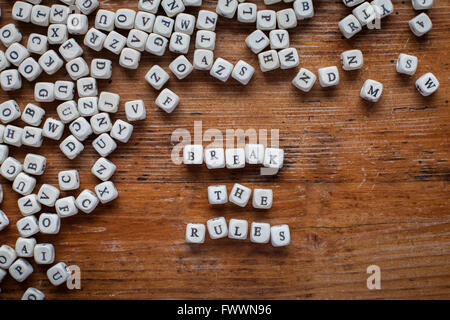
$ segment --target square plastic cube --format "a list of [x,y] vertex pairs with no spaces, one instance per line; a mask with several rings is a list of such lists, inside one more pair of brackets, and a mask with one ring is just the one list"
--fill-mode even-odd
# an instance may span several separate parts
[[37,199],[37,195],[35,194],[32,194],[25,196],[18,199],[18,206],[20,211],[23,216],[27,216],[32,215],[37,213],[41,210],[41,206]]
[[93,132],[92,128],[89,122],[83,117],[80,117],[70,124],[69,129],[72,134],[80,141],[83,141],[87,139]]
[[84,145],[75,137],[72,135],[70,135],[62,141],[62,142],[59,146],[60,149],[68,159],[72,160],[76,158],[77,156],[81,154],[84,149]]
[[318,71],[319,80],[320,84],[322,87],[326,87],[335,86],[339,84],[339,74],[338,70],[336,66],[332,66],[330,67],[320,68]]
[[236,219],[230,219],[229,223],[229,227],[228,236],[231,239],[243,240],[247,239],[248,231],[248,223],[246,220]]
[[287,225],[279,225],[275,226],[271,226],[271,242],[272,246],[276,247],[280,247],[289,245],[290,243],[290,233],[289,226]]
[[274,70],[279,68],[280,67],[280,63],[278,54],[276,50],[271,50],[263,52],[262,52],[258,54],[258,61],[259,59],[260,68],[262,72],[266,72]]
[[146,109],[143,101],[141,100],[136,100],[134,101],[130,101],[125,103],[125,112],[127,120],[133,122],[133,121],[137,121],[144,120],[146,117]]
[[197,17],[196,28],[200,30],[204,30],[215,31],[216,26],[218,18],[218,17],[217,13],[207,10],[200,10]]
[[107,59],[93,59],[91,63],[91,77],[98,79],[110,79],[112,75],[112,61]]
[[83,50],[82,48],[75,39],[71,38],[72,39],[69,39],[65,42],[59,47],[59,52],[66,61],[70,61],[81,56],[83,54]]
[[191,165],[198,165],[203,164],[203,160],[204,156],[203,151],[203,146],[201,145],[185,145],[183,151],[183,160],[184,164]]
[[418,58],[415,56],[404,54],[400,54],[397,60],[396,69],[398,73],[410,75],[414,75],[417,69],[418,63]]
[[207,223],[208,232],[209,234],[211,239],[218,239],[222,238],[227,237],[228,233],[228,230],[227,223],[224,217],[219,217],[208,220]]
[[88,30],[88,19],[87,15],[74,13],[69,15],[67,21],[67,25],[68,31],[70,34],[77,35],[85,35]]
[[244,85],[247,85],[248,83],[251,79],[254,73],[255,69],[251,65],[246,62],[242,60],[239,60],[234,67],[232,73],[232,77],[239,82]]
[[205,150],[205,154],[204,157],[206,165],[208,169],[214,169],[225,168],[225,152],[223,148],[209,148]]
[[98,204],[99,204],[99,200],[95,194],[91,191],[86,189],[82,191],[76,199],[75,203],[78,208],[79,209],[83,212],[88,214],[94,211]]
[[146,51],[154,55],[161,56],[165,53],[168,43],[168,39],[160,35],[155,33],[151,33],[148,38],[146,43],[145,50]]
[[35,216],[31,215],[26,217],[25,217],[17,221],[16,225],[18,230],[21,237],[27,238],[32,236],[39,232],[38,220],[37,220]]
[[170,78],[168,73],[162,68],[158,65],[154,65],[147,73],[145,77],[146,81],[154,88],[159,91],[166,83],[169,79]]
[[119,55],[124,47],[125,47],[127,40],[127,38],[119,33],[115,31],[111,31],[107,36],[104,42],[104,47],[108,50],[117,55]]
[[65,191],[75,190],[79,188],[80,184],[79,176],[77,170],[66,170],[64,171],[60,171],[58,174],[58,181],[60,190]]
[[422,95],[423,96],[428,96],[432,94],[438,89],[440,85],[438,79],[431,73],[426,73],[416,80],[416,81],[415,85],[417,89]]
[[161,92],[158,96],[155,102],[157,106],[165,111],[165,112],[170,113],[178,106],[179,102],[179,97],[174,92],[169,89],[165,88]]
[[284,151],[283,149],[275,148],[266,148],[265,151],[264,161],[263,163],[264,167],[276,169],[279,169],[283,167],[284,157]]
[[71,274],[65,263],[61,262],[59,262],[52,267],[47,270],[47,276],[51,284],[55,286],[58,286],[66,282],[68,278],[69,278]]
[[141,57],[141,53],[137,50],[130,48],[124,48],[120,54],[119,63],[122,67],[133,70],[138,68],[139,66],[140,61]]
[[271,30],[269,34],[270,48],[275,50],[288,48],[289,46],[290,41],[289,34],[286,30]]
[[229,78],[232,72],[234,67],[233,64],[224,59],[220,58],[217,58],[214,63],[210,71],[210,75],[219,80],[223,82],[226,82]]
[[102,183],[95,186],[95,191],[97,196],[102,204],[105,204],[110,202],[114,200],[118,197],[118,192],[114,184],[110,181],[107,181]]
[[72,195],[68,197],[58,199],[55,203],[55,206],[57,214],[60,218],[66,218],[78,214],[78,209],[75,203],[75,199]]
[[75,101],[66,101],[58,106],[57,108],[57,112],[60,119],[64,124],[70,123],[71,122],[78,118],[80,115]]
[[251,242],[256,243],[262,244],[269,243],[270,239],[271,232],[270,227],[271,229],[270,224],[266,223],[254,222],[252,222],[250,230],[250,238]]
[[48,38],[44,35],[33,33],[29,35],[27,43],[27,50],[31,53],[33,53],[41,55],[48,51]]
[[208,197],[209,203],[214,205],[219,204],[223,204],[227,203],[228,199],[227,193],[227,189],[225,185],[217,185],[213,186],[208,186]]
[[341,53],[341,63],[343,70],[349,71],[354,70],[361,69],[363,65],[363,55],[361,51],[356,49],[352,50],[348,50]]
[[28,153],[25,157],[23,167],[24,172],[29,173],[27,174],[35,175],[39,176],[43,174],[46,168],[46,159],[44,156],[36,154]]
[[93,166],[92,165],[91,171],[96,177],[103,181],[108,181],[114,174],[117,168],[112,162],[105,158],[102,157],[97,160]]
[[196,244],[200,244],[204,243],[205,239],[205,237],[206,229],[204,224],[190,223],[188,223],[186,229],[186,238],[185,236],[186,243]]
[[46,206],[49,207],[53,207],[56,201],[59,197],[60,193],[59,189],[49,184],[43,184],[40,189],[37,195],[37,199],[41,204]]
[[251,189],[240,184],[235,183],[229,195],[229,201],[241,207],[245,207],[247,204],[250,198],[252,191]]
[[23,282],[24,281],[32,274],[34,270],[32,266],[29,262],[22,258],[18,258],[9,268],[9,272],[12,278],[19,282]]
[[39,228],[41,233],[46,234],[58,234],[60,230],[60,226],[61,222],[60,218],[57,214],[49,213],[42,213],[39,217]]
[[369,79],[367,80],[366,80],[360,92],[360,96],[364,99],[371,102],[377,102],[380,98],[382,94],[383,90],[383,86],[380,82],[373,80]]
[[36,239],[32,238],[25,238],[19,237],[16,242],[15,246],[15,250],[18,257],[33,257],[34,250],[36,243]]
[[246,144],[245,147],[245,159],[246,163],[254,165],[257,164],[262,164],[264,159],[264,154],[265,152],[264,145],[260,144]]

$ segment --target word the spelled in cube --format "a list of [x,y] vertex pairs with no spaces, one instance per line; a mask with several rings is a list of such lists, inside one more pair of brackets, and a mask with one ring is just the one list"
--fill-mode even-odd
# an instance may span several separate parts
[[225,150],[225,154],[226,166],[229,169],[235,169],[244,168],[245,166],[245,149],[243,148],[230,148]]
[[207,221],[207,225],[208,231],[209,234],[211,239],[218,239],[222,238],[227,237],[228,233],[228,228],[227,223],[224,217],[217,217],[219,218],[214,218]]
[[195,165],[199,165],[203,163],[204,154],[202,145],[186,145],[183,150],[183,163],[186,164]]
[[275,148],[266,148],[265,151],[263,165],[268,168],[279,169],[283,167],[284,159],[284,151],[283,149]]
[[199,244],[204,243],[205,239],[206,229],[204,224],[190,223],[188,224],[187,225],[186,230],[185,239],[187,243]]
[[229,201],[241,207],[245,207],[247,204],[250,198],[252,191],[251,189],[240,184],[235,183],[229,195]]
[[209,148],[205,150],[205,152],[204,157],[206,165],[208,169],[214,169],[225,168],[225,152],[223,148]]
[[227,203],[228,199],[227,193],[227,189],[225,185],[217,185],[213,186],[208,186],[208,199],[210,204],[223,204]]

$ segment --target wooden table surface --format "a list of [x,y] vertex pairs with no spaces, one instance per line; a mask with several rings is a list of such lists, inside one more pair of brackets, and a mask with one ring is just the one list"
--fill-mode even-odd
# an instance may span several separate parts
[[[52,242],[56,249],[56,260],[80,266],[82,274],[81,291],[53,287],[46,278],[47,267],[34,264],[35,272],[21,285],[8,276],[1,285],[1,299],[19,299],[28,286],[44,290],[48,299],[162,299],[184,298],[283,299],[363,299],[450,298],[450,274],[449,145],[450,125],[449,98],[450,0],[440,0],[429,13],[434,29],[420,39],[410,32],[407,21],[417,14],[409,1],[394,1],[395,13],[382,20],[382,30],[365,30],[351,40],[343,40],[337,26],[338,21],[351,11],[339,1],[315,1],[315,16],[290,31],[291,44],[299,50],[300,66],[313,70],[332,65],[339,66],[341,81],[334,89],[323,89],[318,84],[306,95],[290,84],[297,70],[280,70],[262,74],[259,70],[257,58],[244,44],[244,39],[255,27],[223,18],[219,18],[215,55],[235,63],[242,58],[258,69],[249,85],[244,87],[232,79],[224,84],[197,70],[182,82],[171,77],[168,87],[180,95],[181,103],[173,114],[167,115],[155,106],[156,91],[145,82],[144,76],[152,65],[159,64],[165,68],[176,55],[171,53],[158,57],[145,53],[137,72],[119,68],[118,57],[104,50],[98,53],[86,48],[84,56],[88,62],[95,57],[112,58],[114,62],[112,81],[99,81],[99,89],[119,93],[122,100],[120,110],[113,118],[125,119],[123,102],[143,98],[147,107],[147,119],[136,124],[132,139],[109,157],[119,168],[113,179],[121,195],[113,204],[101,206],[91,215],[81,214],[63,220],[60,234],[53,236],[37,236],[38,242]],[[261,176],[257,167],[234,170],[209,170],[204,166],[193,168],[173,164],[170,158],[173,145],[170,134],[179,127],[193,132],[194,121],[202,121],[203,132],[209,129],[279,129],[280,145],[285,151],[285,166],[276,177]],[[290,225],[292,241],[290,246],[281,248],[228,239],[208,240],[202,245],[190,246],[184,242],[185,227],[188,222],[203,223],[216,216]],[[56,184],[58,170],[79,169],[82,188],[92,188],[99,182],[89,171],[98,156],[91,146],[91,137],[82,156],[73,161],[66,159],[57,147],[59,143],[46,140],[42,149],[10,147],[10,154],[22,161],[27,152],[43,154],[48,158],[48,170],[37,182]],[[207,185],[226,184],[229,190],[236,181],[252,188],[261,187],[274,189],[274,207],[265,213],[250,207],[240,208],[231,204],[213,208],[207,202]],[[11,225],[0,233],[0,243],[14,246],[18,233],[14,223],[22,217],[17,207],[18,194],[11,191],[9,182],[1,178],[6,197],[1,207],[11,219]],[[354,48],[362,49],[365,66],[360,71],[344,72],[340,67],[340,52]],[[385,88],[381,100],[372,105],[359,98],[360,87],[368,78],[382,82]],[[427,72],[435,73],[440,82],[441,88],[431,97],[422,97],[414,86],[415,79]],[[419,66],[415,76],[403,76],[395,72],[396,58],[401,52],[419,56]],[[21,90],[10,94],[0,91],[0,101],[16,98],[21,108],[33,101],[33,84],[25,83]],[[381,269],[381,290],[368,290],[366,268],[377,264]],[[126,8],[137,9],[137,0],[113,1],[101,1],[101,8],[112,9]],[[11,1],[1,0],[1,26],[11,22]],[[31,32],[46,33],[45,28],[19,23],[20,30],[27,35]],[[53,76],[41,76],[38,81],[69,79],[64,69]],[[56,102],[44,104],[48,116],[56,116]],[[216,1],[204,0],[204,8],[214,9]],[[271,8],[287,8],[286,3]],[[188,58],[192,60],[192,43]]]

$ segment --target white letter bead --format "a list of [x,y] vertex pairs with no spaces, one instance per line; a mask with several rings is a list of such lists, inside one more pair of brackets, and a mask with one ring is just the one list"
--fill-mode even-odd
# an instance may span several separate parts
[[115,18],[115,27],[119,29],[130,30],[134,27],[134,24],[136,15],[136,11],[129,9],[120,9],[116,11]]
[[203,156],[204,158],[203,150],[203,146],[201,145],[185,145],[183,151],[183,160],[184,164],[195,165],[199,165],[203,163]]
[[12,91],[20,89],[22,86],[22,82],[21,77],[19,73],[16,69],[11,69],[1,72],[0,76],[1,88],[5,91]]
[[66,191],[75,190],[79,188],[80,184],[79,176],[77,170],[68,170],[64,171],[60,171],[58,174],[58,178],[59,188],[64,191]]
[[80,98],[87,97],[93,97],[97,96],[98,92],[96,79],[91,77],[87,77],[85,78],[81,78],[77,80],[77,87],[78,95]]
[[[2,164],[8,156],[9,154],[9,149],[7,145],[0,144],[0,164]],[[1,196],[3,191],[0,187],[0,194]],[[0,196],[0,199],[2,200],[4,199]],[[0,202],[1,204],[1,200]],[[2,137],[3,139],[3,136]]]
[[121,66],[128,69],[137,69],[139,66],[140,61],[141,57],[141,53],[138,51],[134,49],[130,48],[124,48],[121,53],[120,56],[119,62],[120,66]]
[[110,135],[106,133],[104,133],[100,135],[92,142],[94,149],[98,152],[100,156],[105,157],[106,157],[112,153],[117,147],[117,146],[116,142],[112,139]]
[[0,29],[0,39],[3,44],[5,47],[9,47],[12,43],[19,42],[22,40],[22,35],[18,29],[14,24],[8,24],[6,25]]
[[277,226],[272,226],[271,229],[271,240],[272,246],[277,247],[286,246],[290,244],[290,233],[289,226],[287,225],[279,225]]
[[83,77],[85,77],[89,75],[89,68],[86,62],[82,57],[78,57],[66,63],[66,69],[69,75],[72,79],[73,80],[77,80]]
[[50,11],[50,7],[41,5],[36,5],[32,7],[31,18],[31,23],[40,26],[45,26],[45,27],[49,25]]
[[88,19],[86,15],[80,14],[70,14],[68,17],[67,21],[67,25],[68,31],[70,34],[77,35],[85,35],[88,30]]
[[219,218],[214,218],[207,221],[207,226],[209,234],[211,239],[217,239],[227,237],[228,233],[228,229],[226,221],[224,217],[217,217]]
[[153,32],[167,38],[169,38],[172,33],[174,25],[174,20],[165,16],[157,16],[153,27]]
[[185,6],[182,0],[162,0],[161,2],[161,6],[167,15],[167,16],[172,17],[184,11],[185,10]]
[[91,63],[91,77],[98,79],[110,79],[112,75],[112,62],[111,60],[103,59],[93,59]]
[[424,10],[431,9],[433,6],[433,0],[412,0],[412,5],[415,10]]
[[180,32],[188,35],[192,35],[194,31],[196,18],[192,14],[181,13],[176,16],[174,29],[175,27],[175,32]]
[[295,11],[291,8],[287,9],[285,9],[277,12],[277,19],[278,27],[281,29],[286,29],[295,28],[297,25],[297,19]]
[[65,24],[67,23],[67,19],[70,12],[70,8],[68,6],[55,4],[51,6],[49,22],[53,24],[60,23]]
[[208,186],[208,199],[210,204],[224,204],[228,202],[227,198],[228,198],[227,194],[227,190],[225,185],[216,185],[214,186]]
[[271,234],[270,224],[266,223],[252,222],[251,226],[250,237],[251,242],[256,243],[264,244],[269,242],[270,240],[270,232]]
[[44,300],[45,298],[45,294],[41,291],[37,289],[33,288],[28,288],[25,292],[21,299],[22,300],[37,300],[35,301]]
[[98,135],[99,134],[105,133],[110,131],[112,127],[112,123],[108,113],[98,113],[90,118],[90,122],[93,132]]
[[287,49],[280,50],[278,53],[280,64],[281,69],[288,69],[296,67],[299,65],[299,57],[296,48],[285,48]]
[[64,24],[53,24],[49,26],[47,35],[49,44],[61,44],[68,40],[68,33],[67,26]]
[[25,238],[19,237],[16,242],[15,246],[15,250],[18,257],[33,257],[34,250],[36,243],[36,239],[32,238]]
[[127,42],[127,38],[119,33],[115,31],[111,31],[106,38],[104,42],[104,47],[108,50],[114,53],[114,54],[119,55],[125,46]]
[[27,216],[32,215],[39,212],[41,210],[41,206],[37,199],[36,193],[19,198],[18,201],[18,206],[23,216]]
[[265,151],[264,161],[263,163],[264,167],[276,169],[279,169],[283,167],[284,157],[284,151],[283,149],[275,148],[266,148]]
[[[376,11],[380,14],[380,18],[383,18],[389,15],[393,12],[394,8],[393,4],[392,4],[391,0],[373,0],[370,4],[373,6]],[[424,0],[426,1],[428,0]],[[434,0],[430,0],[432,1]]]
[[16,252],[14,249],[7,245],[2,245],[0,248],[0,268],[4,269],[8,269],[12,264],[15,260],[17,256]]
[[215,49],[216,33],[212,31],[204,30],[198,30],[196,34],[195,47],[197,49],[204,49],[213,50]]
[[118,119],[118,121],[117,119],[112,127],[110,134],[112,138],[123,143],[127,143],[129,140],[132,134],[134,129],[132,125],[122,120]]
[[40,102],[51,102],[55,101],[55,87],[54,83],[48,82],[38,82],[35,84],[35,88],[34,92],[35,96],[35,101]]
[[[146,81],[154,88],[159,91],[169,79],[169,74],[162,68],[158,65],[154,65],[147,73],[145,77]],[[195,61],[195,56],[194,58],[194,63]]]
[[27,50],[31,53],[33,53],[41,55],[47,51],[48,51],[48,40],[46,36],[40,34],[33,33],[31,33],[28,39],[27,46]]
[[98,110],[101,111],[111,113],[116,113],[118,110],[119,105],[120,101],[120,96],[117,94],[109,92],[101,92],[100,97],[98,101]]
[[64,124],[60,121],[56,119],[52,118],[47,118],[44,124],[43,129],[43,136],[53,140],[60,140],[64,132]]
[[226,167],[229,169],[233,169],[244,168],[245,166],[245,152],[244,148],[237,148],[235,149],[226,149],[225,153],[226,157]]
[[428,15],[427,14],[422,12],[422,13],[418,15],[409,21],[409,25],[411,30],[415,35],[419,37],[425,34],[432,29],[432,22]]
[[112,162],[105,158],[101,157],[96,162],[91,169],[91,172],[98,178],[103,181],[107,181],[108,180],[112,177],[115,172],[117,168]]
[[139,30],[143,31],[147,33],[151,33],[153,30],[153,28],[156,17],[154,14],[147,12],[140,11],[136,13],[135,24],[135,28]]
[[74,159],[84,150],[84,146],[77,138],[72,135],[71,135],[64,139],[60,146],[59,146],[61,150],[68,159]]
[[[58,234],[60,229],[60,217],[56,214],[46,213],[42,213],[39,218],[39,224],[40,232],[44,234]],[[53,262],[48,262],[51,263]]]
[[186,243],[188,243],[199,244],[204,243],[205,239],[206,229],[204,224],[200,224],[188,223],[186,229]]
[[193,61],[194,69],[201,70],[210,70],[212,67],[214,60],[214,55],[213,51],[204,49],[196,49],[194,52],[194,56]]
[[218,18],[218,15],[214,12],[207,10],[200,10],[198,13],[197,19],[196,26],[197,29],[204,30],[215,31],[216,26]]
[[64,218],[72,216],[77,214],[78,212],[78,208],[77,208],[75,203],[75,199],[72,195],[68,197],[58,199],[55,203],[55,207],[57,212],[57,214],[60,218]]
[[245,157],[246,163],[251,164],[261,164],[263,163],[265,150],[264,149],[264,145],[260,144],[246,144],[245,147]]
[[237,11],[237,18],[239,22],[246,23],[254,23],[256,22],[257,14],[257,5],[252,3],[239,3]]
[[[4,212],[0,210],[0,231],[5,229],[9,224],[9,220],[5,213]],[[0,280],[1,282],[1,278]]]
[[132,29],[129,33],[127,39],[127,46],[131,48],[142,52],[143,51],[145,50],[145,46],[147,42],[148,36],[149,35],[145,32],[137,29]]
[[155,33],[151,33],[148,38],[147,41],[145,49],[148,52],[154,55],[161,56],[164,54],[168,44],[168,39]]
[[97,11],[95,22],[95,28],[98,29],[110,32],[110,31],[114,30],[115,22],[115,12],[101,9]]
[[43,156],[36,154],[28,153],[25,157],[23,167],[23,169],[26,173],[34,175],[41,175],[44,173],[46,166],[46,158]]
[[59,189],[51,185],[47,184],[43,184],[40,189],[37,196],[37,200],[43,205],[47,206],[48,207],[53,207],[56,201],[59,197],[60,193]]
[[23,129],[19,127],[11,125],[7,125],[4,131],[3,140],[4,143],[18,147],[22,146],[22,141]]
[[63,65],[64,63],[63,61],[57,54],[54,50],[50,50],[46,52],[39,58],[38,62],[41,67],[47,74],[52,75],[56,73]]
[[91,28],[86,34],[84,40],[84,45],[85,45],[90,48],[97,52],[102,50],[107,35],[100,31],[94,28]]
[[12,278],[19,282],[22,282],[28,278],[33,272],[34,271],[32,265],[24,259],[23,258],[19,258],[10,266],[9,271],[10,274]]
[[229,228],[228,237],[232,239],[244,240],[247,238],[248,230],[248,223],[246,220],[234,219],[230,219],[229,224]]
[[439,83],[438,79],[431,73],[427,73],[423,75],[416,81],[415,85],[418,91],[424,96],[428,96],[432,94],[438,89],[440,84]]
[[89,123],[84,117],[80,117],[70,124],[69,129],[72,134],[80,141],[83,141],[87,139],[93,132],[92,128]]
[[289,33],[285,30],[273,30],[269,32],[270,47],[271,49],[275,49],[275,50],[288,48],[289,46]]
[[94,115],[98,113],[98,98],[96,97],[83,97],[85,98],[80,98],[78,101],[78,110],[81,116],[85,117],[89,117]]
[[264,72],[271,71],[279,68],[280,67],[280,63],[278,54],[276,50],[270,50],[268,51],[262,52],[258,54],[258,58],[260,66],[261,71]]
[[88,15],[92,13],[94,11],[99,7],[99,1],[97,0],[76,0],[75,3],[82,13]]
[[10,63],[17,67],[18,66],[27,58],[31,55],[29,53],[28,51],[24,46],[19,43],[13,43],[12,45],[8,47],[5,53],[6,57]]
[[83,54],[83,50],[80,45],[79,45],[75,39],[70,39],[65,42],[59,47],[59,52],[66,61],[69,61],[79,57]]
[[354,50],[348,50],[341,53],[341,62],[343,70],[347,71],[361,69],[363,65],[363,55],[361,51],[356,49]]
[[2,123],[6,124],[12,122],[17,119],[20,118],[21,114],[20,108],[15,100],[8,100],[0,105],[0,119]]
[[110,202],[114,200],[118,197],[118,192],[114,184],[110,181],[107,181],[102,183],[95,186],[95,191],[97,196],[102,204],[104,204]]
[[254,208],[259,209],[269,209],[272,207],[273,199],[273,193],[271,189],[255,189],[253,192],[253,199],[252,203]]
[[146,109],[143,101],[141,100],[137,100],[133,101],[130,101],[125,103],[125,110],[126,116],[128,121],[135,121],[144,120],[146,117]]
[[47,244],[43,243],[41,244],[37,244],[34,251],[34,259],[37,265],[38,264],[45,264],[43,265],[51,264],[54,262],[55,256],[55,250],[53,245],[51,244]]
[[64,124],[70,123],[72,121],[76,119],[80,116],[79,113],[76,102],[74,101],[66,101],[58,106],[57,108],[57,112],[60,119]]
[[396,70],[398,73],[410,75],[414,75],[417,69],[418,63],[418,58],[415,56],[404,54],[400,54],[398,58],[396,66]]
[[39,232],[38,220],[35,216],[31,215],[23,218],[17,221],[16,225],[18,230],[21,237],[27,238],[32,236]]
[[316,81],[316,76],[310,71],[304,68],[301,68],[298,73],[292,81],[292,83],[295,87],[304,92],[309,92],[313,86]]
[[205,162],[208,169],[212,169],[225,168],[225,153],[223,148],[211,148],[205,150]]
[[49,280],[54,286],[58,286],[66,282],[69,277],[71,274],[69,270],[68,269],[66,264],[62,262],[59,262],[49,269],[47,271],[47,276]]
[[13,182],[13,187],[12,185],[13,190],[22,195],[27,195],[31,194],[33,190],[36,185],[36,180],[34,177],[30,176],[25,173],[22,172],[17,175]]
[[152,13],[156,13],[159,7],[161,0],[139,0],[138,4],[138,8],[139,10],[143,10]]
[[193,66],[192,65],[189,61],[184,55],[180,55],[170,63],[169,68],[176,77],[181,80],[188,76],[193,70]]
[[321,68],[318,70],[319,80],[321,86],[324,87],[336,86],[339,82],[339,74],[338,70],[336,66],[330,66],[332,67]]
[[11,14],[12,14],[12,18],[17,21],[20,21],[28,23],[30,22],[31,18],[32,5],[26,2],[20,1],[16,1],[13,6]]
[[186,54],[189,50],[190,40],[190,36],[186,34],[179,32],[174,32],[171,36],[169,44],[169,50],[172,52],[177,53],[181,53]]
[[234,67],[233,71],[232,72],[232,77],[239,82],[244,85],[247,85],[248,83],[251,79],[253,75],[255,70],[251,65],[246,62],[242,60],[239,60]]
[[256,27],[260,30],[272,30],[276,28],[276,12],[273,10],[258,10],[257,13]]
[[383,87],[382,83],[372,80],[371,81],[370,79],[365,81],[361,90],[360,94],[361,98],[371,102],[377,102],[381,96],[383,91]]
[[374,8],[367,2],[365,2],[353,9],[352,13],[359,21],[362,26],[366,25],[373,21],[374,20],[376,16]]
[[230,193],[229,197],[229,201],[241,207],[245,207],[247,204],[250,198],[252,191],[251,189],[244,186],[236,183],[233,187]]
[[99,203],[99,200],[95,194],[91,191],[86,189],[82,191],[76,199],[75,203],[78,208],[79,209],[83,212],[88,214],[95,210],[95,209]]
[[4,70],[10,66],[10,64],[4,52],[0,50],[0,72]]
[[[164,110],[165,112],[170,113],[178,106],[179,102],[179,97],[174,92],[169,89],[165,88],[161,92],[158,96],[155,102],[157,106]],[[130,119],[127,120],[131,121]]]
[[229,78],[232,72],[234,67],[233,64],[224,59],[220,58],[217,58],[214,63],[210,71],[210,75],[218,79],[223,82],[226,82]]
[[238,6],[238,1],[236,0],[218,0],[216,8],[216,12],[220,15],[229,19],[233,18],[237,10]]
[[341,32],[345,37],[345,38],[349,39],[362,30],[362,28],[361,24],[357,18],[353,15],[351,14],[340,20],[338,25]]
[[312,0],[296,0],[293,5],[293,8],[296,14],[297,18],[297,20],[301,20],[309,18],[312,18],[314,15],[314,9]]
[[73,100],[75,91],[75,86],[74,82],[70,81],[56,81],[55,84],[54,89],[55,93],[55,98],[56,100],[65,101]]

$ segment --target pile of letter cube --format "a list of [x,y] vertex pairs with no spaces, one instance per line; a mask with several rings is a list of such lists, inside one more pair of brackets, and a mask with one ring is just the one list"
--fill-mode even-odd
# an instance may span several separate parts
[[[42,104],[58,101],[57,113],[59,119],[45,117],[45,109],[31,102],[22,109],[13,99],[0,103],[0,174],[12,184],[12,189],[21,195],[17,206],[24,217],[17,222],[19,236],[14,248],[4,244],[0,248],[0,283],[8,272],[16,281],[23,282],[33,271],[33,266],[24,258],[33,258],[36,264],[54,265],[47,270],[49,281],[56,286],[63,284],[71,275],[64,262],[55,263],[55,250],[52,244],[39,243],[32,237],[38,233],[58,234],[62,220],[79,212],[90,213],[101,203],[107,203],[117,198],[118,191],[110,180],[117,168],[107,157],[116,150],[118,143],[127,143],[133,132],[132,122],[146,119],[146,108],[142,100],[124,102],[127,121],[111,118],[117,113],[120,103],[120,95],[110,92],[98,92],[97,82],[112,78],[113,61],[96,57],[89,65],[83,57],[84,49],[72,36],[84,36],[82,45],[97,52],[105,49],[117,55],[121,67],[132,70],[139,68],[142,53],[163,56],[167,50],[180,55],[169,64],[168,68],[178,81],[185,79],[194,71],[208,71],[209,75],[223,82],[233,79],[243,85],[248,85],[255,72],[255,67],[242,60],[231,62],[214,55],[217,19],[237,19],[238,23],[255,25],[255,30],[246,37],[245,44],[257,56],[261,72],[298,67],[300,63],[298,50],[290,44],[290,34],[299,21],[314,17],[313,0],[283,0],[290,7],[279,11],[258,8],[258,4],[237,0],[218,0],[216,11],[199,9],[197,16],[184,12],[190,7],[201,7],[203,0],[138,0],[137,9],[120,9],[114,12],[102,9],[98,0],[64,0],[50,6],[41,4],[41,0],[14,1],[12,8],[12,16],[14,20],[47,28],[47,34],[31,33],[26,44],[21,44],[22,35],[15,23],[2,26],[0,30],[0,40],[7,50],[0,50],[0,84],[3,91],[14,92],[22,87],[22,81],[34,82],[34,101]],[[102,181],[93,190],[83,190],[76,196],[60,198],[60,191],[77,191],[80,186],[78,170],[59,171],[57,187],[45,183],[36,191],[36,177],[43,174],[47,165],[45,156],[29,153],[22,164],[10,154],[9,146],[19,147],[23,145],[40,149],[44,139],[60,141],[60,150],[69,160],[78,157],[85,148],[84,141],[95,134],[92,146],[100,156],[92,168],[92,174]],[[283,167],[284,151],[278,148],[266,148],[262,145],[250,144],[244,148],[226,149],[205,149],[200,145],[189,145],[184,148],[184,164],[189,165],[200,165],[205,162],[208,169],[238,169],[250,165],[260,165],[277,173]],[[365,27],[371,28],[394,11],[391,0],[374,0],[369,3],[362,0],[342,0],[346,6],[352,8],[352,12],[338,23],[338,27],[345,38],[350,39]],[[253,189],[236,183],[229,194],[225,185],[208,187],[208,198],[211,205],[224,205],[229,202],[245,208],[253,193],[252,206],[259,211],[272,208],[273,194],[271,189]],[[152,65],[144,79],[156,90],[161,90],[155,101],[156,106],[168,113],[174,112],[180,101],[177,94],[165,87],[171,75],[159,65]],[[318,78],[321,88],[339,85],[339,71],[337,65],[318,69],[317,76],[310,70],[301,67],[291,83],[300,90],[309,93]],[[249,237],[253,243],[271,243],[275,248],[290,244],[290,231],[287,225],[272,226],[261,222],[252,222]],[[211,239],[228,237],[234,239],[248,239],[248,221],[231,218],[227,226],[224,216],[207,221],[207,229]],[[342,69],[349,72],[363,67],[363,53],[356,49],[343,52],[340,57]],[[372,102],[379,101],[383,91],[383,84],[368,78],[362,86],[360,97]],[[427,96],[438,90],[439,82],[433,74],[428,73],[416,79],[416,87],[422,95]],[[431,30],[432,24],[427,13],[420,13],[408,23],[415,36],[422,36]],[[414,76],[418,63],[417,57],[400,53],[396,66],[398,73]],[[205,224],[189,223],[186,230],[186,242],[191,243],[204,243],[206,235]],[[64,67],[70,79],[56,79],[52,82],[35,82],[41,74],[54,75]],[[432,9],[433,0],[411,0],[415,10]],[[44,293],[31,287],[24,295],[24,299],[44,299]],[[7,215],[0,210],[0,232],[10,224]],[[195,48],[192,62],[185,56],[189,51],[192,37]],[[96,12],[94,27],[89,27],[88,16]],[[264,5],[279,4],[282,0],[264,0]],[[21,128],[13,124],[19,118],[27,125]],[[71,133],[63,138],[66,126]],[[0,185],[0,203],[3,199],[3,191]],[[46,213],[50,207],[56,213]]]

